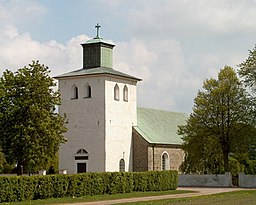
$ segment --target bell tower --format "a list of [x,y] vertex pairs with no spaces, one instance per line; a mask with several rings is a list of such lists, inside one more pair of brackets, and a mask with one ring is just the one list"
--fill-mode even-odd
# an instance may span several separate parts
[[77,70],[72,71],[55,77],[59,82],[59,88],[61,95],[61,104],[58,111],[62,115],[66,114],[68,122],[67,126],[68,130],[65,134],[67,142],[60,146],[59,155],[59,170],[67,170],[67,173],[94,172],[117,171],[132,171],[132,127],[137,125],[136,85],[141,79],[135,77],[119,71],[112,68],[112,56],[114,45],[103,40],[99,35],[100,24],[95,25],[97,32],[96,37],[81,44],[83,48],[83,67]]

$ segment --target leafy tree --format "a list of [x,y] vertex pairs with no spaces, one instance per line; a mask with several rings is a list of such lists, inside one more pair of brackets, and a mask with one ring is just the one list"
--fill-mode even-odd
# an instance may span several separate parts
[[249,55],[247,59],[245,61],[238,65],[240,69],[239,68],[238,72],[241,77],[243,77],[245,85],[246,85],[251,88],[252,88],[252,91],[256,92],[256,44],[253,50],[249,50]]
[[2,173],[4,168],[4,166],[6,162],[3,152],[2,152],[0,148],[0,173]]
[[56,111],[56,106],[60,104],[60,96],[59,92],[52,90],[56,84],[53,79],[49,76],[49,68],[36,61],[31,62],[33,63],[20,69],[14,73],[8,70],[4,72],[0,80],[0,144],[6,157],[7,163],[17,163],[18,167],[23,166],[26,171],[33,172],[45,168],[50,158],[55,155],[58,150],[60,143],[64,143],[65,141],[63,134],[66,130],[65,123],[65,117],[61,117]]
[[256,132],[254,125],[255,121],[255,107],[250,95],[244,89],[235,72],[231,67],[226,66],[218,73],[218,79],[210,78],[203,83],[203,91],[199,91],[194,101],[193,111],[188,120],[186,125],[179,127],[179,134],[183,135],[185,156],[185,160],[181,167],[182,171],[187,172],[216,173],[230,171],[229,162],[229,157],[241,153],[248,153],[249,146],[253,137],[255,136]]

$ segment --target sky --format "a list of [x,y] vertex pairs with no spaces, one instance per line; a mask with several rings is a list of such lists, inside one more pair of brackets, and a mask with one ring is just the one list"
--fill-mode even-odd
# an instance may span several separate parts
[[199,89],[202,89],[203,81],[212,77],[216,78],[220,69],[227,65],[237,69],[237,65],[244,61],[248,56],[248,50],[252,50],[256,43],[256,0],[176,0],[95,0],[91,1],[87,0],[0,0],[0,73],[7,69],[14,71],[27,65],[34,60],[38,60],[51,69],[51,76],[57,75],[82,68],[82,48],[80,44],[96,36],[95,24],[101,23],[100,35],[104,40],[115,43],[113,59],[114,69],[124,72],[142,79],[137,85],[137,96],[138,106],[142,107],[153,108],[190,114],[193,106],[193,101]]

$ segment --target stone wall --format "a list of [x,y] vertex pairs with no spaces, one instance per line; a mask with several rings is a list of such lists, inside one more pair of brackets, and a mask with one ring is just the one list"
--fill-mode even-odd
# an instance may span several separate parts
[[228,172],[224,174],[211,175],[207,175],[189,174],[180,174],[178,180],[178,186],[200,187],[231,187],[232,185],[232,177],[230,172]]
[[243,173],[239,173],[238,184],[239,187],[250,188],[256,188],[256,175],[246,175]]
[[133,148],[133,171],[137,172],[148,171],[148,147],[149,143],[144,139],[134,130],[133,131],[133,142],[132,140]]
[[157,145],[150,145],[148,148],[148,170],[161,170],[162,164],[162,155],[165,153],[167,153],[169,157],[169,169],[174,170],[179,170],[179,167],[183,161],[184,157],[184,152],[179,145],[159,145],[155,144]]

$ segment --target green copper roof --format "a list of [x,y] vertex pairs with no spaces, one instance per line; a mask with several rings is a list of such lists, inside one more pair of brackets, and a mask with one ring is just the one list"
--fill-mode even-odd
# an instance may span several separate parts
[[141,81],[141,79],[135,77],[118,71],[111,68],[105,67],[99,67],[97,68],[85,69],[81,69],[69,72],[55,77],[56,79],[60,78],[71,77],[81,76],[92,75],[104,74],[117,76],[126,78],[133,79],[137,81]]
[[160,110],[143,108],[137,108],[137,124],[134,128],[146,141],[152,144],[170,144],[181,145],[183,142],[180,135],[177,134],[178,126],[179,125],[183,125],[186,123],[187,115],[184,113],[180,113]]
[[92,44],[99,43],[108,44],[114,46],[114,44],[108,42],[103,40],[103,39],[99,37],[95,37],[95,38],[88,40],[84,43],[82,44]]

